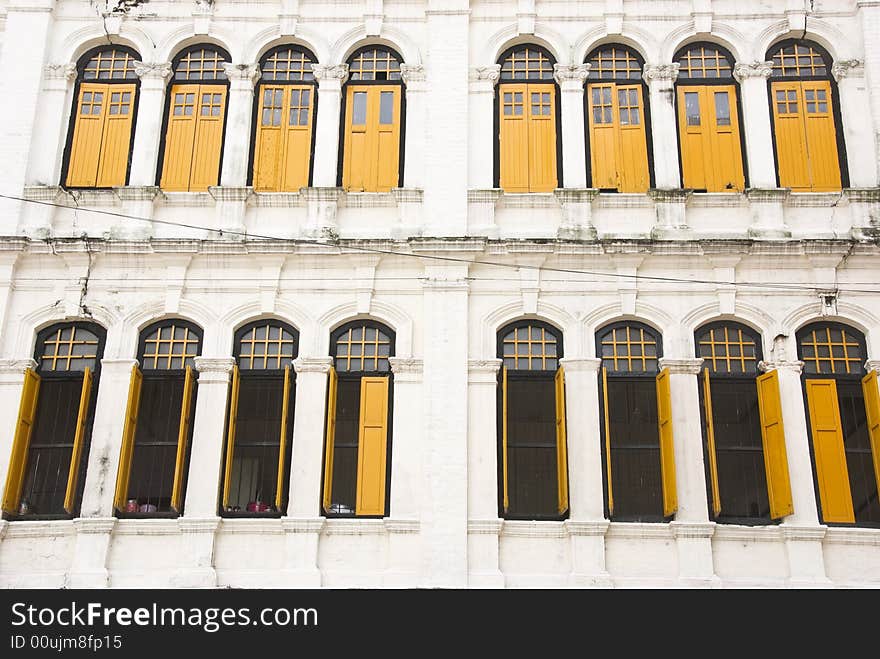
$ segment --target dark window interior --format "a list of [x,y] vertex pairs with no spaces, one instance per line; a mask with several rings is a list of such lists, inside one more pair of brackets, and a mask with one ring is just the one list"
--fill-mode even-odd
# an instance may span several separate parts
[[[279,375],[243,376],[240,381],[238,410],[229,499],[229,506],[244,512],[248,512],[248,505],[260,502],[270,505],[269,512],[284,512],[275,510],[281,423],[284,387],[284,374]],[[293,386],[291,388],[288,410],[287,436],[291,433],[293,418]]]
[[712,401],[719,487],[722,507],[721,518],[746,518],[770,520],[770,515],[757,389],[754,381],[716,379],[711,380]]
[[608,402],[611,430],[610,436],[614,513],[612,517],[613,521],[657,521],[663,519],[662,486],[655,378],[630,378],[608,377]]
[[[82,378],[58,380],[44,378],[40,386],[38,407],[28,452],[27,464],[21,498],[28,506],[30,515],[65,515],[64,505],[75,431],[82,388]],[[84,445],[80,460],[80,477],[77,484],[82,487],[84,467],[87,461],[87,445]]]
[[557,455],[555,417],[555,386],[552,374],[545,378],[516,379],[513,375],[508,375],[508,479],[509,515],[532,517],[558,517]]
[[136,499],[139,506],[155,506],[156,510],[144,509],[139,512],[170,512],[180,424],[180,420],[185,374],[164,374],[152,376],[148,373],[144,375],[130,474],[128,499]]
[[859,380],[847,381],[837,380],[837,387],[846,459],[856,523],[880,523],[880,502],[878,502],[878,487],[873,464],[873,458],[867,426],[867,419],[862,388]]
[[361,379],[345,379],[339,378],[337,389],[336,431],[334,445],[331,512],[337,514],[355,514],[356,508],[359,427]]

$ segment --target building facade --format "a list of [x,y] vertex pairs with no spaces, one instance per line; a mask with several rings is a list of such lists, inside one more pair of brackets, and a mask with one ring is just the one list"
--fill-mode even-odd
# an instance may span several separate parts
[[873,0],[407,0],[149,1],[7,0],[2,4],[0,186],[0,585],[7,587],[787,587],[875,587],[880,584],[880,280],[880,2]]

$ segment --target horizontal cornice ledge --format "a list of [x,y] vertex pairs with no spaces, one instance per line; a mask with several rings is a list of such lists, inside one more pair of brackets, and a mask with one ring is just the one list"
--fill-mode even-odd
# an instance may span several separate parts
[[716,526],[715,522],[677,522],[673,521],[669,525],[672,530],[673,537],[678,538],[684,538],[705,539],[712,538],[715,532]]
[[279,519],[241,519],[223,518],[220,524],[219,532],[224,534],[241,535],[251,534],[254,535],[279,535],[284,533],[284,529]]
[[332,367],[334,362],[333,357],[301,357],[294,360],[293,365],[296,373],[328,373]]
[[383,520],[386,531],[390,534],[418,534],[420,531],[420,521],[412,519],[395,519],[387,518]]
[[569,535],[574,536],[604,536],[607,532],[610,526],[610,522],[606,518],[605,520],[583,521],[567,520],[564,524]]
[[190,518],[182,517],[177,520],[179,529],[183,533],[215,533],[221,525],[221,517],[201,518]]
[[880,546],[880,529],[858,528],[847,528],[829,527],[824,538],[824,543],[867,546]]
[[563,522],[559,521],[534,521],[504,520],[502,526],[501,535],[505,537],[544,538],[565,538],[568,534]]
[[322,535],[344,535],[355,536],[384,535],[386,532],[385,524],[383,519],[327,519],[322,531]]
[[659,361],[660,370],[668,368],[671,374],[682,375],[696,375],[700,373],[704,361],[702,358],[694,359],[679,359],[661,358]]
[[754,526],[716,524],[713,540],[718,541],[753,542],[778,542],[782,540],[782,535],[778,526]]
[[327,520],[323,517],[313,518],[281,517],[281,527],[287,533],[312,533],[316,534],[321,532]]
[[467,533],[470,535],[499,535],[502,529],[503,524],[503,520],[499,519],[492,519],[488,520],[469,520],[467,524]]
[[10,523],[6,520],[0,520],[0,541],[1,543],[6,534],[6,531]]
[[178,519],[119,519],[117,522],[113,532],[114,536],[175,536],[181,534],[181,529],[178,523]]
[[22,521],[8,522],[8,525],[5,536],[7,539],[18,538],[32,538],[61,537],[74,535],[76,531],[72,521],[68,520],[54,521]]
[[668,539],[670,540],[674,538],[672,530],[668,524],[664,523],[615,522],[611,522],[608,530],[606,534],[606,538],[623,539]]
[[821,541],[826,535],[828,528],[827,526],[788,526],[784,524],[779,526],[783,539],[787,541]]
[[114,530],[115,525],[119,522],[116,518],[77,518],[71,521],[77,534],[107,534]]

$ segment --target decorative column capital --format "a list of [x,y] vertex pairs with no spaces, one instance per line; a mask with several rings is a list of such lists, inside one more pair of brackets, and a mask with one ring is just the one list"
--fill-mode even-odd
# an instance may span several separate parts
[[494,93],[494,88],[500,78],[501,65],[495,65],[472,67],[469,70],[469,80],[471,92],[480,93]]
[[258,64],[235,64],[226,62],[222,64],[226,77],[229,79],[232,90],[236,90],[253,91],[255,85],[261,74]]
[[497,375],[503,363],[501,359],[487,359],[483,360],[468,360],[468,380],[469,384],[488,384],[494,386],[497,382]]
[[702,358],[686,359],[673,359],[661,358],[659,361],[660,370],[668,368],[671,374],[691,375],[695,375],[699,374],[702,368],[704,360]]
[[574,372],[597,373],[601,367],[602,363],[602,359],[596,358],[578,357],[580,358],[562,358],[559,362],[566,372]]
[[753,78],[758,78],[769,79],[772,73],[772,69],[773,65],[772,61],[762,61],[756,60],[751,62],[740,62],[735,64],[733,74],[735,79],[741,83],[746,79]]
[[29,357],[25,359],[0,359],[0,377],[8,375],[21,376],[29,369],[35,369],[37,366],[37,362]]
[[846,78],[863,78],[865,74],[864,61],[857,59],[851,59],[847,60],[841,60],[834,63],[832,67],[832,74],[836,81],[839,82]]
[[580,91],[585,83],[591,67],[590,63],[576,65],[568,65],[554,64],[554,78],[563,91],[572,90]]
[[667,64],[661,64],[657,65],[645,64],[643,71],[643,78],[649,82],[663,82],[674,83],[678,76],[680,67],[680,63],[671,63]]
[[347,64],[332,65],[312,64],[313,75],[318,82],[320,87],[331,86],[335,86],[339,87],[347,81],[349,74],[349,68]]
[[876,371],[880,374],[880,360],[868,360],[865,364],[865,368],[869,373],[872,371]]
[[296,359],[293,363],[296,373],[329,373],[334,361],[332,357],[301,357]]
[[423,360],[411,358],[390,357],[389,360],[392,372],[397,376],[399,374],[408,374],[417,375],[423,373]]
[[773,362],[769,361],[760,361],[758,364],[758,369],[763,372],[769,372],[774,370],[785,371],[789,371],[799,376],[803,372],[804,362],[800,361],[777,361]]
[[408,92],[417,92],[425,90],[426,76],[426,71],[424,66],[420,64],[416,65],[410,64],[400,64],[401,78],[405,84]]
[[199,374],[198,380],[200,384],[209,383],[225,383],[229,381],[230,374],[235,364],[235,359],[231,357],[195,357],[194,360],[196,370]]
[[68,62],[66,63],[61,63],[49,64],[44,67],[44,78],[47,80],[61,80],[68,83],[75,79],[77,72],[76,62]]
[[170,62],[149,63],[137,62],[134,65],[135,74],[142,80],[155,80],[165,84],[168,82],[173,70]]

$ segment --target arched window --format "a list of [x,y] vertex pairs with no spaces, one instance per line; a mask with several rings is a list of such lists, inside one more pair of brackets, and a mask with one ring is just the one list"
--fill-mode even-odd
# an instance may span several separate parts
[[228,82],[223,65],[229,61],[228,53],[214,46],[198,45],[185,50],[175,58],[172,64],[173,72],[166,109],[166,126],[163,144],[164,153],[160,179],[161,189],[168,191],[205,191],[211,186],[216,186],[219,180],[222,144],[224,131]]
[[654,330],[640,323],[622,322],[601,329],[597,334],[597,353],[602,359],[602,397],[604,445],[603,457],[606,473],[606,499],[609,516],[612,521],[661,521],[674,513],[677,507],[672,426],[672,406],[668,369],[659,370],[659,360],[662,354],[661,338]]
[[395,51],[382,46],[367,46],[356,51],[348,60],[349,80],[345,87],[343,164],[340,183],[347,191],[386,192],[402,185],[401,160],[403,121],[401,66],[402,59]]
[[705,192],[740,191],[745,190],[745,182],[740,127],[737,87],[733,77],[733,59],[725,50],[715,44],[699,43],[686,46],[677,53],[675,60],[680,66],[676,84],[680,146],[684,187]]
[[759,523],[780,518],[793,512],[777,373],[773,371],[763,375],[759,374],[758,365],[762,358],[760,335],[745,326],[729,322],[708,324],[695,334],[697,356],[703,358],[702,395],[707,462],[713,518],[720,522],[735,523]]
[[501,68],[498,94],[499,150],[499,185],[506,193],[549,192],[558,187],[557,158],[558,151],[557,128],[558,119],[557,88],[554,78],[555,59],[547,50],[535,45],[516,46],[503,54],[499,61]]
[[175,516],[182,514],[192,430],[191,425],[197,388],[194,371],[194,358],[201,354],[202,332],[192,323],[177,319],[169,319],[150,325],[141,332],[138,355],[140,366],[133,366],[124,428],[115,498],[116,513],[126,516]]
[[291,365],[298,354],[299,333],[287,324],[271,320],[262,320],[246,325],[236,332],[234,352],[236,363],[233,370],[228,417],[222,504],[223,514],[264,515],[276,516],[285,513],[289,470],[289,448],[293,425],[293,390],[296,378]]
[[395,335],[390,329],[374,321],[360,320],[342,326],[331,334],[331,351],[334,361],[329,377],[324,471],[323,478],[323,513],[328,516],[349,516],[382,517],[388,514],[390,419],[390,409],[392,378],[389,358],[394,355]]
[[500,458],[501,512],[506,519],[559,519],[567,515],[569,508],[564,372],[558,361],[563,357],[562,334],[547,323],[524,319],[506,326],[498,333],[498,355],[503,361],[499,391],[501,411]]
[[806,41],[788,40],[775,45],[768,53],[766,59],[773,62],[770,85],[779,185],[797,192],[839,191],[842,187],[841,173],[844,169],[841,156],[843,152],[842,134],[836,102],[837,90],[830,75],[831,67],[830,57],[821,47]]
[[648,108],[645,98],[645,86],[642,79],[643,60],[633,49],[618,44],[602,45],[586,57],[590,67],[587,82],[588,132],[592,186],[601,190],[623,192],[646,192],[651,184],[649,169],[649,150],[647,138]]
[[312,67],[315,57],[304,48],[286,45],[278,47],[268,52],[260,62],[261,77],[255,94],[257,107],[253,164],[253,185],[255,190],[266,192],[296,191],[309,185],[313,149],[316,88]]
[[66,167],[65,186],[73,188],[102,188],[126,185],[133,141],[133,122],[136,108],[139,79],[135,72],[135,63],[140,62],[140,56],[133,50],[120,46],[92,51],[80,60],[68,141],[65,153]]
[[812,455],[823,523],[874,525],[880,524],[880,502],[878,498],[878,483],[880,479],[880,396],[877,383],[877,372],[865,373],[866,352],[864,336],[855,329],[840,324],[823,322],[806,326],[797,333],[798,358],[804,363],[803,375],[812,442]]
[[34,357],[37,367],[26,371],[2,504],[3,516],[8,519],[65,518],[77,516],[81,500],[94,413],[94,403],[106,331],[93,323],[73,322],[50,326],[38,333]]

